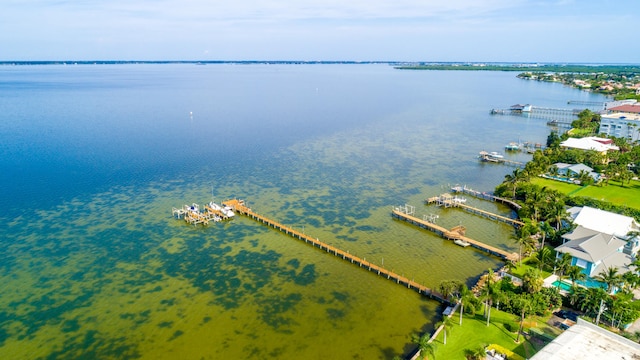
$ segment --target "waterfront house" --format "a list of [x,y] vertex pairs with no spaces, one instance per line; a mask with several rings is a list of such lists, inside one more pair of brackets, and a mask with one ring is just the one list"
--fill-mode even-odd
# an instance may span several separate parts
[[611,267],[617,268],[620,274],[629,271],[628,265],[632,262],[640,247],[638,235],[632,234],[640,230],[640,225],[634,218],[606,211],[584,206],[586,207],[572,207],[568,212],[573,222],[579,226],[570,233],[563,235],[563,244],[555,249],[559,259],[564,252],[570,254],[572,258],[571,265],[576,265],[584,269],[583,271],[590,279],[598,275],[604,270]]
[[640,224],[632,217],[626,216],[595,208],[585,206],[583,207],[573,207],[568,210],[570,216],[574,223],[590,229],[617,236],[623,238],[627,236],[629,232],[640,232]]
[[617,268],[619,273],[623,273],[628,271],[627,267],[632,261],[632,256],[623,252],[627,242],[613,235],[604,233],[586,228],[582,226],[578,226],[575,230],[568,234],[563,235],[563,244],[555,249],[560,257],[564,253],[568,253],[572,258],[571,265],[575,265],[583,269],[583,271],[588,277],[592,278],[608,268],[612,267]]
[[586,137],[584,138],[570,138],[560,143],[560,146],[564,148],[584,150],[593,150],[606,155],[608,151],[616,151],[620,149],[613,144],[613,140],[604,138],[596,137]]
[[592,168],[586,165],[582,164],[555,163],[554,165],[558,170],[558,175],[563,176],[569,178],[579,178],[582,173],[586,173],[597,183],[600,179],[600,173],[594,172]]

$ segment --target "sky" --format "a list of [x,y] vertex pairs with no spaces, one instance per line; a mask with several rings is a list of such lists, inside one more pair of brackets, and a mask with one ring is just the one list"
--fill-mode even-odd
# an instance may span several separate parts
[[225,0],[1,0],[0,5],[0,61],[89,60],[231,60],[425,61],[608,63],[640,63],[640,46],[637,35],[640,16],[640,0]]

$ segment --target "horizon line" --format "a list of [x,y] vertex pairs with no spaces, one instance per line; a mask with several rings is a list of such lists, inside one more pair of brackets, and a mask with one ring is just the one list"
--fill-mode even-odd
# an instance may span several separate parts
[[586,62],[551,62],[529,61],[414,61],[392,60],[297,60],[293,59],[291,60],[0,60],[0,65],[27,65],[34,64],[38,65],[55,64],[66,65],[121,64],[201,64],[231,64],[235,63],[254,64],[406,64],[429,65],[480,65],[484,64],[505,65],[562,65],[567,66],[571,65],[590,66],[640,66],[640,63],[630,63],[596,62],[592,63]]

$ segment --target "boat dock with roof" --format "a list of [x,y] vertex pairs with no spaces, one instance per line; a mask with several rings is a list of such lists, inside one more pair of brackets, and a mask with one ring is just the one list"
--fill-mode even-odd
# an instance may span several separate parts
[[523,168],[526,165],[522,162],[514,161],[505,159],[503,155],[496,152],[479,151],[479,159],[484,162],[488,162],[504,164],[506,165]]
[[200,205],[195,203],[191,205],[185,205],[181,208],[172,208],[172,215],[177,218],[183,219],[188,223],[194,225],[200,224],[207,225],[212,221],[217,222],[230,219],[233,215],[233,211],[221,207],[213,202],[211,202],[203,207],[205,209],[201,209]]

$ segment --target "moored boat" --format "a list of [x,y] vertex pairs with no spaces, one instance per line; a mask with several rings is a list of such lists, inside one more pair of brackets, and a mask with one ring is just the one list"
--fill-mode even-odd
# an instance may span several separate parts
[[520,148],[519,144],[515,143],[516,142],[512,142],[505,146],[505,150],[508,151],[519,151],[520,149]]
[[461,239],[457,239],[453,241],[455,244],[463,247],[467,247],[471,245],[470,243]]
[[493,162],[500,162],[504,161],[504,156],[501,154],[497,152],[491,152],[481,151],[479,154],[480,159],[484,161]]

